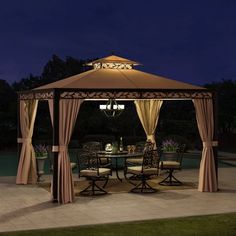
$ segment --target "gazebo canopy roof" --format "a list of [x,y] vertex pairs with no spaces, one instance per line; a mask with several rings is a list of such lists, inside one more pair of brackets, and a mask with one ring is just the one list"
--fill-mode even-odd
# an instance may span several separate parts
[[113,55],[110,56],[98,59],[87,64],[88,65],[94,65],[96,63],[121,63],[133,65],[139,65],[141,64],[135,61],[132,61],[128,59]]
[[141,89],[148,90],[148,89],[157,90],[205,90],[205,88],[198,86],[193,85],[186,83],[173,80],[160,76],[140,71],[132,68],[136,65],[139,65],[139,63],[120,57],[112,55],[104,58],[98,59],[88,64],[93,65],[93,69],[86,72],[75,75],[52,83],[35,88],[34,90],[51,89],[92,89],[96,90],[109,89],[122,89],[137,90]]

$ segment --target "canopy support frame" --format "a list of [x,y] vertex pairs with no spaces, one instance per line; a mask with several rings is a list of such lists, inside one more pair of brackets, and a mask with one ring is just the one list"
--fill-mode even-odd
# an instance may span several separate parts
[[[169,99],[174,100],[180,100],[203,99],[205,98],[212,99],[213,103],[214,131],[214,140],[217,140],[217,116],[216,118],[217,110],[217,98],[216,94],[206,89],[194,89],[190,90],[184,89],[185,90],[177,89],[120,89],[76,89],[57,88],[53,89],[35,90],[19,92],[18,95],[18,103],[20,103],[20,100],[34,100],[32,99],[44,100],[53,99],[53,142],[53,146],[59,146],[59,105],[60,99],[82,99],[91,100],[95,99],[97,100],[101,99],[102,100],[111,98],[118,99],[136,100],[137,99],[160,99],[165,100]],[[58,152],[53,152],[53,181],[52,192],[53,202],[59,202],[58,199]],[[213,147],[215,163],[216,172],[218,177],[217,151],[217,147]],[[18,124],[18,138],[20,135],[20,124]],[[20,149],[20,146],[17,147]]]

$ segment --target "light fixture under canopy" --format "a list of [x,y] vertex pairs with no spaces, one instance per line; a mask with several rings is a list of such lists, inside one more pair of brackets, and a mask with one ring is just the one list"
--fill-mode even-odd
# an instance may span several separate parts
[[126,106],[122,104],[118,104],[116,100],[114,99],[109,99],[107,103],[105,104],[103,104],[99,105],[100,110],[104,112],[105,115],[109,118],[117,117],[120,116],[120,115],[123,111],[125,107]]

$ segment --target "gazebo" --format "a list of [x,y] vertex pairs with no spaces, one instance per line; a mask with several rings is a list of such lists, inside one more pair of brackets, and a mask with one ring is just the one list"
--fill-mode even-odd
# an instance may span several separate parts
[[155,145],[155,133],[161,107],[164,100],[192,100],[196,111],[196,117],[199,131],[203,144],[202,157],[200,166],[198,190],[204,192],[214,192],[218,190],[217,177],[217,152],[216,109],[216,99],[215,94],[205,88],[173,80],[134,69],[140,63],[113,55],[96,60],[88,64],[94,67],[89,71],[66,78],[34,89],[29,91],[22,91],[18,93],[19,120],[18,131],[18,143],[21,143],[20,148],[20,156],[17,174],[16,183],[21,184],[36,183],[36,163],[34,149],[32,143],[32,138],[36,114],[39,100],[48,100],[50,114],[53,126],[53,149],[54,157],[52,187],[52,198],[54,202],[65,203],[73,202],[74,196],[74,190],[69,158],[68,153],[68,146],[81,104],[86,101],[115,99],[120,100],[134,101],[138,115],[147,136]]

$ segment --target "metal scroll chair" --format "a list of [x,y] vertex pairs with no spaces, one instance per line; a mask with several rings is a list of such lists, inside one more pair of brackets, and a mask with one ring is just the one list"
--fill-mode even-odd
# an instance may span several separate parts
[[177,179],[173,174],[174,171],[177,170],[181,170],[182,166],[182,160],[185,147],[187,145],[183,144],[179,146],[179,147],[175,153],[165,153],[163,152],[161,156],[162,158],[162,160],[159,165],[161,171],[162,170],[167,170],[168,172],[168,174],[166,178],[162,180],[159,184],[162,185],[170,185],[168,186],[182,185],[182,182]]
[[157,150],[153,150],[153,146],[149,146],[145,148],[144,153],[142,165],[134,166],[129,166],[127,169],[127,173],[137,176],[140,181],[139,182],[135,187],[131,189],[131,192],[136,193],[152,193],[158,191],[152,187],[148,184],[147,180],[149,180],[151,176],[158,175],[159,156],[158,155]]
[[[126,180],[133,184],[133,183],[128,180],[137,179],[138,176],[132,175],[128,177],[127,174],[127,168],[130,166],[138,166],[138,165],[142,166],[143,162],[143,156],[139,157],[137,157],[127,158],[125,161],[124,171],[124,175]],[[136,151],[142,153],[146,152],[145,151],[145,149],[153,149],[154,144],[149,141],[145,141],[147,142],[142,142],[136,143]]]
[[102,148],[102,144],[100,142],[94,141],[90,141],[82,144],[83,150],[88,151],[100,151]]
[[[97,152],[102,150],[102,146],[101,142],[93,141],[89,141],[91,142],[87,142],[82,145],[83,149],[83,151],[88,152],[86,151],[93,152]],[[111,160],[110,158],[100,157],[99,156],[99,161],[100,167],[106,167],[110,168],[111,166]]]
[[[89,184],[85,189],[80,192],[81,195],[88,195],[86,196],[95,195],[100,195],[108,193],[104,190],[104,188],[108,181],[109,177],[110,174],[111,176],[111,169],[109,168],[100,167],[100,164],[99,159],[96,152],[85,152],[80,155],[79,162],[79,177],[85,177],[88,181],[89,179]],[[104,183],[103,187],[98,186],[96,182],[101,180],[105,180],[105,185]]]
[[[124,164],[129,165],[142,165],[143,159],[143,157],[137,157],[139,158],[132,157],[134,158],[128,158],[124,161],[127,162]],[[141,154],[144,150],[145,146],[147,142],[143,141],[141,142],[137,142],[135,145],[136,148],[135,149],[136,152],[141,152]]]

